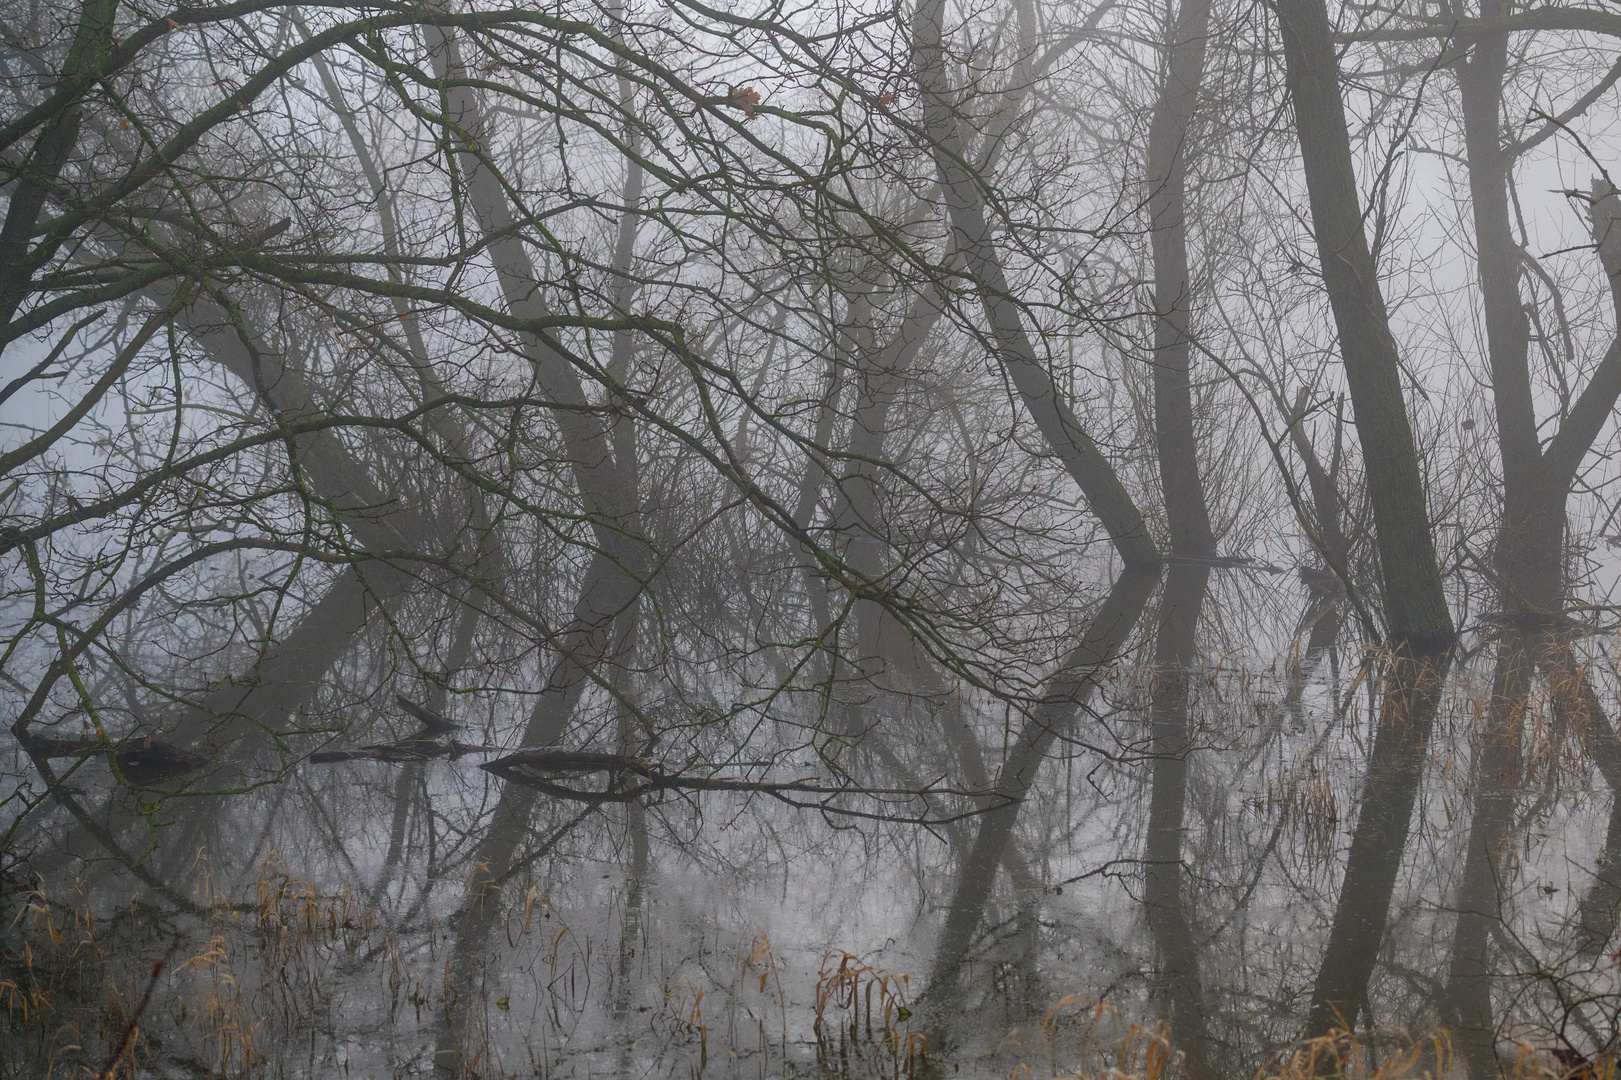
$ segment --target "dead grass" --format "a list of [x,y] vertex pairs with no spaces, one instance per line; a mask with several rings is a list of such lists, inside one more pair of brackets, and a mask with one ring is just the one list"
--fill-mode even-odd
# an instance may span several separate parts
[[[374,912],[346,889],[331,894],[292,877],[279,859],[266,859],[248,904],[225,904],[204,886],[197,899],[205,914],[159,973],[153,969],[177,929],[137,903],[97,916],[85,882],[54,898],[40,888],[13,897],[0,946],[0,1080],[138,1076],[156,1062],[224,1080],[256,1080],[322,1073],[320,1054],[360,1031],[382,1048],[360,1075],[420,1074],[448,1008],[473,1017],[464,1030],[469,1076],[543,1075],[586,1023],[598,1031],[631,1032],[631,1024],[655,1040],[654,1055],[692,1053],[695,1072],[731,1076],[746,1059],[749,1075],[776,1076],[791,1051],[788,989],[782,963],[765,931],[755,927],[738,938],[734,957],[711,976],[696,968],[671,973],[640,1003],[614,984],[613,952],[566,923],[542,891],[530,889],[506,912],[504,943],[511,950],[486,986],[450,986],[442,928],[402,946]],[[1012,1080],[1176,1080],[1180,1061],[1163,1025],[1137,1021],[1108,1005],[1069,995],[1054,1001],[1033,1024],[1012,1028],[977,1055],[957,1062],[964,1075],[1007,1076]],[[824,957],[811,998],[815,1060],[824,1077],[907,1080],[927,1074],[930,1046],[913,1024],[912,978],[835,949]],[[1374,1045],[1343,1031],[1293,1048],[1253,1075],[1256,1080],[1456,1080],[1464,1075],[1444,1032],[1415,1038],[1383,1031]],[[1504,1064],[1511,1080],[1618,1080],[1612,1057],[1574,1065],[1526,1044]]]

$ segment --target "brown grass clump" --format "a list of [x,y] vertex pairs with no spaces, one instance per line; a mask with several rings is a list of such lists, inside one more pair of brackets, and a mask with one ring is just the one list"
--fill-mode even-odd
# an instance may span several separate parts
[[1410,1041],[1406,1049],[1376,1057],[1352,1031],[1338,1030],[1325,1036],[1305,1042],[1280,1062],[1257,1074],[1256,1080],[1318,1080],[1324,1078],[1351,1080],[1441,1080],[1452,1072],[1451,1041],[1445,1031],[1440,1031],[1425,1039]]
[[[1378,1057],[1352,1032],[1340,1030],[1302,1044],[1286,1058],[1257,1074],[1256,1080],[1446,1080],[1467,1075],[1464,1065],[1453,1056],[1449,1034],[1443,1029],[1424,1038],[1408,1040],[1405,1048]],[[1617,1080],[1614,1056],[1607,1053],[1591,1060],[1568,1048],[1540,1049],[1528,1043],[1520,1043],[1512,1062],[1504,1061],[1507,1080]]]
[[910,976],[866,965],[855,955],[837,949],[825,955],[816,985],[813,1029],[816,1039],[818,1063],[824,1074],[843,1076],[855,1073],[885,1077],[912,1077],[927,1061],[928,1041],[925,1035],[910,1030],[911,1010],[909,1004]]

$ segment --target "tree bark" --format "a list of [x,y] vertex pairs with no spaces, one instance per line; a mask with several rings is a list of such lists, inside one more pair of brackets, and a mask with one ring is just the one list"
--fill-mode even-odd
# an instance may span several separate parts
[[[1508,34],[1499,32],[1480,35],[1457,72],[1463,110],[1475,231],[1503,476],[1503,508],[1495,556],[1501,613],[1510,626],[1499,641],[1492,696],[1474,777],[1474,800],[1464,877],[1459,888],[1446,1007],[1473,1080],[1492,1080],[1501,1073],[1492,1000],[1491,931],[1501,920],[1502,853],[1508,847],[1521,775],[1520,747],[1537,656],[1555,656],[1540,665],[1548,676],[1556,710],[1593,712],[1571,684],[1581,683],[1568,645],[1559,641],[1565,602],[1563,564],[1566,505],[1577,467],[1597,431],[1592,415],[1599,405],[1607,412],[1617,398],[1612,349],[1545,450],[1539,444],[1529,367],[1530,323],[1519,285],[1522,254],[1511,230],[1508,184],[1514,158],[1503,144],[1500,121]],[[1607,274],[1613,268],[1619,236],[1606,248],[1617,200],[1602,189],[1593,202],[1594,231]],[[1604,927],[1601,899],[1580,907],[1582,930],[1590,940]],[[1595,716],[1609,742],[1594,728],[1595,755],[1604,763],[1612,757],[1613,735],[1600,709]],[[1604,895],[1610,854],[1608,845],[1590,900]],[[1483,18],[1507,14],[1502,0],[1485,0]]]
[[1160,556],[1144,525],[1142,516],[1112,465],[1086,431],[1041,361],[1024,327],[1021,310],[1004,273],[987,220],[980,178],[972,175],[965,156],[947,70],[943,38],[944,0],[921,0],[912,21],[912,50],[924,108],[924,125],[942,185],[952,237],[951,248],[959,254],[980,297],[996,355],[1048,445],[1082,492],[1127,566],[1144,569],[1159,566]]
[[[1192,121],[1203,78],[1210,14],[1209,0],[1182,0],[1172,29],[1164,81],[1151,123],[1147,167],[1155,303],[1153,376],[1155,437],[1172,557],[1208,558],[1217,552],[1200,474],[1191,379],[1190,309],[1193,290],[1188,254],[1187,181]],[[1172,563],[1161,600],[1150,712],[1152,763],[1149,821],[1144,856],[1144,905],[1159,959],[1159,989],[1168,1001],[1172,1040],[1183,1055],[1183,1074],[1190,1080],[1209,1080],[1213,1075],[1205,1000],[1197,946],[1184,888],[1183,846],[1189,761],[1193,750],[1188,677],[1198,664],[1197,631],[1210,576],[1208,566]]]
[[1383,586],[1384,614],[1392,649],[1380,717],[1342,887],[1305,1026],[1307,1038],[1354,1025],[1364,1001],[1384,932],[1442,686],[1442,675],[1455,635],[1444,595],[1415,444],[1402,392],[1399,359],[1373,258],[1366,240],[1331,28],[1324,0],[1279,0],[1277,12],[1317,246],[1352,400],[1374,515]]
[[1120,658],[1160,576],[1157,567],[1128,569],[1121,574],[1076,647],[1047,679],[1008,755],[995,786],[990,809],[980,816],[978,831],[958,877],[939,938],[926,989],[931,1002],[931,1025],[941,1032],[949,1018],[946,998],[957,993],[961,973],[995,882],[996,873],[1010,845],[1021,807],[1036,781],[1040,767],[1054,742],[1072,730],[1106,669]]
[[[33,274],[53,255],[55,245],[30,250],[29,245],[41,214],[62,171],[76,149],[83,122],[82,104],[75,102],[46,123],[22,163],[6,171],[13,172],[6,216],[0,228],[0,326],[9,324],[28,294]],[[117,0],[85,0],[58,84],[74,82],[100,70],[113,43]]]

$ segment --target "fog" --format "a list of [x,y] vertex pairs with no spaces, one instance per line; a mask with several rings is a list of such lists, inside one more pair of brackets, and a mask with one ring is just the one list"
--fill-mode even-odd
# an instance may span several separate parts
[[0,15],[0,427],[0,1077],[652,1077],[1607,1078],[1621,1042],[1621,670],[1618,665],[1621,235],[1618,15],[1601,6],[1148,2],[779,2],[208,4],[174,9],[88,0],[5,5]]

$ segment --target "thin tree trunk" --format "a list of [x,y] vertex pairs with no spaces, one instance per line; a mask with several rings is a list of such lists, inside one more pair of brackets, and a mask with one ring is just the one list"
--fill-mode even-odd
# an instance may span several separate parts
[[1367,245],[1339,82],[1334,45],[1323,0],[1282,0],[1277,8],[1309,195],[1314,229],[1328,295],[1339,336],[1373,508],[1384,588],[1385,617],[1395,646],[1403,647],[1416,660],[1437,660],[1450,650],[1454,633],[1442,588],[1416,449],[1402,391],[1399,360],[1372,256]]
[[[33,274],[55,253],[55,245],[42,245],[31,250],[29,245],[55,183],[77,147],[83,122],[81,105],[75,102],[46,123],[20,166],[13,166],[6,216],[0,228],[0,326],[9,324],[27,297]],[[83,5],[58,83],[74,82],[100,70],[113,46],[117,0],[87,0]]]
[[[847,297],[846,316],[828,356],[805,463],[791,517],[801,533],[810,529],[827,480],[824,456],[832,445],[846,380],[844,375],[849,363],[848,353],[858,348],[851,340],[869,317],[866,292],[864,288]],[[838,683],[842,676],[840,655],[826,640],[832,629],[832,597],[814,555],[806,545],[800,545],[798,554],[812,622],[819,635],[826,660],[826,678],[831,697],[836,700]]]
[[1402,391],[1398,356],[1372,255],[1367,244],[1339,81],[1336,52],[1324,0],[1279,0],[1277,11],[1317,245],[1352,399],[1374,515],[1383,584],[1384,613],[1392,648],[1381,711],[1345,875],[1305,1027],[1307,1038],[1354,1026],[1367,995],[1409,829],[1454,633],[1443,590],[1416,449]]
[[[852,570],[871,580],[884,575],[890,543],[881,497],[892,411],[919,351],[942,314],[941,302],[927,289],[915,298],[896,333],[881,349],[856,349],[856,400],[847,450],[848,471],[840,478],[833,516],[838,534],[845,541],[846,559]],[[911,639],[881,604],[866,598],[858,598],[854,609],[859,655],[863,663],[874,663],[883,668],[901,667],[898,685],[892,680],[889,689],[902,692],[919,688],[909,684],[920,677],[933,689],[940,681],[911,646]]]
[[[640,537],[634,436],[624,424],[605,425],[588,403],[580,378],[568,360],[536,334],[522,337],[542,390],[564,407],[553,411],[596,542],[570,626],[557,640],[559,655],[534,706],[524,740],[526,746],[550,745],[560,741],[594,665],[614,655],[620,636],[614,628],[642,591],[651,553]],[[486,119],[471,88],[461,85],[449,91],[449,113],[468,141],[459,155],[468,196],[489,250],[508,309],[521,316],[540,316],[546,313],[533,263],[521,239],[513,232],[514,214],[499,180],[486,161]],[[622,309],[630,303],[629,261],[633,253],[635,209],[642,185],[641,163],[629,157],[622,197],[626,209],[615,245],[615,305]],[[435,75],[443,79],[463,72],[455,39],[446,33],[430,27],[429,43]],[[627,335],[615,335],[609,369],[619,378],[627,371],[632,342]],[[619,461],[613,443],[620,441],[630,457]],[[639,134],[629,131],[630,147],[638,146]]]
[[[881,497],[893,412],[914,361],[943,312],[941,301],[930,289],[916,296],[894,335],[880,348],[857,340],[852,343],[855,395],[850,435],[846,447],[847,472],[838,479],[832,516],[850,568],[871,580],[882,576],[887,569],[890,533]],[[944,694],[950,681],[879,602],[860,597],[854,603],[858,663],[864,683],[882,699],[894,695],[905,701]],[[1013,841],[1002,858],[1014,885],[1017,907],[1008,953],[1024,1006],[1040,1007],[1038,966],[1040,883]],[[938,714],[943,736],[962,760],[966,784],[979,791],[990,785],[978,743],[959,714],[960,702],[946,702]],[[876,725],[867,720],[871,697],[853,698],[846,706],[845,730],[875,752],[899,782],[920,787],[918,779],[895,754]],[[957,839],[966,833],[956,822],[947,829]]]
[[1188,762],[1194,747],[1189,705],[1189,673],[1197,657],[1196,632],[1210,574],[1207,566],[1172,564],[1162,596],[1153,673],[1154,681],[1150,710],[1152,765],[1149,818],[1144,860],[1144,905],[1159,956],[1160,989],[1169,1000],[1172,1039],[1184,1056],[1183,1071],[1188,1080],[1205,1080],[1213,1076],[1206,1009],[1197,945],[1184,888],[1183,849]]
[[924,123],[942,185],[952,237],[951,249],[959,253],[981,300],[996,355],[1045,440],[1085,496],[1128,568],[1158,568],[1161,556],[1147,532],[1140,512],[1109,461],[1086,431],[1039,358],[1025,328],[1020,307],[1003,270],[987,220],[980,180],[968,170],[947,70],[943,38],[944,0],[920,0],[912,25],[912,50],[924,107]]
[[[1155,297],[1153,388],[1156,447],[1173,557],[1212,557],[1217,550],[1200,475],[1191,380],[1190,312],[1192,289],[1188,252],[1187,183],[1190,131],[1202,81],[1210,15],[1209,0],[1183,0],[1175,19],[1163,86],[1151,123],[1148,154],[1149,206]],[[1183,846],[1188,768],[1194,745],[1189,712],[1189,673],[1198,665],[1197,630],[1210,575],[1208,566],[1172,564],[1162,595],[1150,712],[1152,759],[1150,810],[1144,857],[1144,905],[1159,959],[1160,990],[1168,1000],[1172,1040],[1183,1055],[1183,1073],[1190,1080],[1213,1078],[1205,1000],[1196,943],[1184,891]]]
[[[647,970],[645,962],[636,963],[643,936],[644,909],[650,852],[647,808],[638,800],[626,804],[626,831],[631,851],[630,865],[626,876],[625,895],[612,1002],[612,1016],[622,1026],[629,1021],[633,972]],[[631,665],[621,664],[612,674],[617,697],[616,722],[618,751],[628,756],[637,756],[640,750],[635,719],[624,701],[637,698]],[[628,1030],[621,1035],[620,1060],[622,1074],[628,1075],[631,1064],[630,1056],[634,1037]],[[633,622],[626,632],[625,649],[627,657],[634,654],[638,635]]]
[[[564,661],[555,670],[531,717],[530,729],[549,742],[561,737],[571,709],[587,669],[611,651],[614,620],[642,590],[652,554],[639,534],[636,462],[615,459],[612,428],[591,408],[577,370],[538,333],[520,336],[542,392],[561,406],[551,412],[562,436],[582,504],[591,522],[597,547],[575,617],[588,619],[591,632],[563,637]],[[516,219],[505,190],[488,161],[487,119],[471,87],[462,85],[447,91],[449,115],[465,142],[459,154],[466,193],[483,236],[508,310],[522,317],[543,317],[548,313],[532,259],[515,228]],[[433,71],[441,79],[463,74],[456,39],[435,27],[426,29]],[[633,156],[627,160],[626,195],[640,193],[641,165]],[[616,283],[629,275],[629,266],[614,266]],[[616,306],[628,302],[629,293],[616,287]]]
[[[631,575],[648,559],[643,546],[625,528],[625,519],[634,514],[637,500],[620,473],[627,463],[615,462],[609,429],[590,404],[579,375],[569,360],[539,334],[525,333],[520,336],[542,391],[559,406],[551,412],[563,438],[582,503],[592,518],[600,546],[616,555]],[[534,264],[516,226],[516,217],[500,179],[488,161],[487,117],[470,86],[458,85],[447,91],[448,116],[458,129],[454,134],[465,141],[458,155],[466,194],[482,234],[509,312],[520,317],[543,318],[549,314]],[[461,78],[464,74],[456,39],[435,26],[426,30],[434,75],[440,79]],[[640,162],[627,160],[627,186],[640,190]],[[628,268],[616,268],[616,279],[628,272]]]
[[1339,599],[1314,590],[1301,629],[1309,628],[1304,653],[1292,658],[1288,666],[1287,682],[1282,707],[1297,730],[1305,730],[1303,702],[1307,684],[1323,658],[1333,649],[1338,639],[1343,622]]
[[1077,646],[1047,680],[1011,748],[995,787],[990,809],[980,816],[978,832],[959,874],[939,938],[927,985],[931,1006],[931,1023],[939,1032],[949,1020],[948,997],[957,993],[961,973],[989,900],[998,869],[1010,847],[1022,804],[1034,785],[1042,763],[1053,743],[1073,729],[1105,670],[1121,656],[1159,578],[1158,567],[1123,571]]
[[1345,534],[1338,487],[1340,436],[1344,415],[1337,417],[1335,450],[1328,468],[1324,467],[1302,426],[1309,391],[1303,386],[1289,415],[1289,429],[1292,442],[1305,467],[1312,495],[1316,537],[1320,543],[1323,568],[1311,573],[1302,567],[1301,576],[1308,589],[1308,606],[1296,635],[1309,628],[1304,655],[1290,662],[1283,707],[1298,729],[1304,727],[1301,705],[1307,681],[1320,660],[1336,644],[1343,622],[1342,606],[1345,592],[1353,583],[1341,579],[1349,575],[1351,544]]
[[[356,115],[347,104],[342,89],[324,56],[318,53],[311,58],[333,110],[348,137],[358,163],[375,200],[383,249],[388,258],[383,267],[394,283],[406,282],[399,263],[404,259],[405,245],[401,237],[393,193],[385,184],[383,172],[363,136]],[[403,297],[394,297],[391,303],[405,335],[405,348],[425,402],[443,399],[446,391],[433,368],[416,308]],[[427,413],[426,422],[465,463],[476,459],[466,427],[455,420],[450,410],[439,408]],[[474,527],[488,531],[489,521],[481,493],[468,488]],[[293,16],[305,38],[313,36],[297,12]]]
[[1215,545],[1199,469],[1191,383],[1190,307],[1193,287],[1189,270],[1187,207],[1187,169],[1192,118],[1202,82],[1210,16],[1210,0],[1183,0],[1175,23],[1164,84],[1151,123],[1148,156],[1149,207],[1155,302],[1153,375],[1156,443],[1160,474],[1174,554],[1199,557],[1215,555]]

